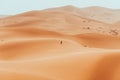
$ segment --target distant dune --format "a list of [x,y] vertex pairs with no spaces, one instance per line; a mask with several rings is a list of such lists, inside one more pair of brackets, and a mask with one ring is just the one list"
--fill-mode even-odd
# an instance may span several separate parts
[[47,9],[38,11],[32,11],[6,17],[0,19],[0,80],[120,80],[120,75],[119,77],[120,71],[120,28],[119,30],[120,22],[120,10],[117,10],[100,7],[94,6],[93,7],[79,8],[70,5],[68,6],[60,7]]
[[9,16],[11,15],[0,15],[0,18],[4,18]]
[[117,10],[113,9],[106,8],[100,7],[95,6],[93,7],[83,8],[81,9],[83,13],[84,12],[86,14],[86,18],[87,16],[88,18],[100,21],[107,23],[111,23],[112,24],[118,22],[116,21],[120,21],[120,10],[115,9]]

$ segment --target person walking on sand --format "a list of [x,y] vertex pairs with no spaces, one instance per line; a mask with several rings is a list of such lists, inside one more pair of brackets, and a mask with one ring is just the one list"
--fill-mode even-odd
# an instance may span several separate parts
[[60,45],[61,44],[64,42],[60,41]]

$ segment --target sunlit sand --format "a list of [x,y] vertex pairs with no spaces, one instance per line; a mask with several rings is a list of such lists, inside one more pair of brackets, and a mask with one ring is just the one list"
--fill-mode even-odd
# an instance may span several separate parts
[[[32,11],[12,16],[5,17],[0,19],[0,80],[120,80],[120,33],[119,28],[120,14],[120,10],[113,10],[105,8],[99,7],[89,7],[80,9],[73,6],[64,6],[66,7],[55,8],[38,11]],[[104,16],[103,13],[107,13]],[[109,13],[111,15],[106,15]],[[96,11],[96,13],[93,12]]]

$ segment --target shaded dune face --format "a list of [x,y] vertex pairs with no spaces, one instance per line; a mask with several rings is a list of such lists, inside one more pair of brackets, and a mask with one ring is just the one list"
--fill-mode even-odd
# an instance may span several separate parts
[[82,34],[74,36],[78,39],[78,43],[79,42],[85,46],[87,47],[96,48],[110,49],[120,49],[120,37],[111,36],[98,34]]
[[31,38],[34,37],[32,38],[36,37],[34,38],[47,37],[63,37],[65,36],[60,33],[47,30],[43,29],[35,28],[2,28],[0,31],[1,32],[0,36],[3,41],[4,39],[8,40],[16,38],[22,38],[20,39],[25,38],[29,38],[27,37]]
[[[110,16],[103,13],[104,12],[111,15],[116,18],[119,14],[116,13],[118,11],[112,12],[111,11],[111,10],[103,8],[97,8],[93,7],[89,8],[81,9],[71,6],[66,6],[66,7],[50,9],[39,11],[34,11],[28,12],[21,14],[0,19],[0,80],[120,80],[120,45],[119,26],[118,28],[119,24],[120,23],[110,24],[115,22],[120,19],[113,19],[113,21],[106,19]],[[96,12],[96,16],[92,17],[95,13],[92,12],[96,11],[97,11],[97,9],[101,11],[97,12]],[[114,31],[110,33],[111,29],[114,29]],[[90,15],[88,12],[89,10],[91,13]],[[116,32],[116,28],[117,30],[119,32]],[[113,26],[118,25],[115,27]]]
[[[92,75],[93,75],[95,76],[90,79],[91,80],[97,80],[95,79],[100,80],[119,80],[120,77],[114,78],[116,77],[112,78],[114,77],[112,76],[117,74],[113,72],[115,71],[118,66],[119,68],[120,62],[119,63],[120,59],[120,53],[116,53],[118,54],[114,53],[114,55],[112,54],[111,53],[108,57],[108,55],[103,57],[98,63],[96,66],[97,67],[93,69],[95,69],[95,72],[94,70]],[[118,68],[117,70],[119,70]]]

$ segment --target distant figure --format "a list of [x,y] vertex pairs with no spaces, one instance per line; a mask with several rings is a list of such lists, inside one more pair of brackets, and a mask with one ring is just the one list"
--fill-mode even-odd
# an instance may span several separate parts
[[64,43],[62,42],[61,40],[60,44]]
[[87,45],[84,45],[84,47],[87,47]]

